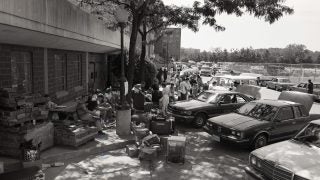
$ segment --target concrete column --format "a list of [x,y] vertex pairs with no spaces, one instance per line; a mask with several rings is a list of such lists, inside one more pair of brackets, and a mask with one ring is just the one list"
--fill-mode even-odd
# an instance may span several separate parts
[[85,73],[86,71],[85,75],[85,79],[86,87],[85,85],[86,89],[86,92],[88,92],[89,78],[89,54],[87,51],[85,54],[85,69],[86,69]]
[[44,90],[45,94],[48,94],[49,93],[48,86],[48,49],[46,48],[44,48]]

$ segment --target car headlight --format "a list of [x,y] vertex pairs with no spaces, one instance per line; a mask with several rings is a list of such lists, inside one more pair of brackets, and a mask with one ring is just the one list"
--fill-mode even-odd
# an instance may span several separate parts
[[182,111],[183,114],[190,115],[192,114],[192,111]]
[[237,137],[238,137],[242,138],[243,134],[242,132],[234,130],[232,130],[231,133],[233,135]]
[[250,159],[250,163],[255,166],[256,164],[257,166],[257,160],[256,156],[251,155]]

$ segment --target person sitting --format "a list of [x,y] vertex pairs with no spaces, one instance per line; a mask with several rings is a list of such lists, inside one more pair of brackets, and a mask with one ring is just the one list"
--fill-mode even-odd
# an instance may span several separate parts
[[142,112],[144,111],[145,95],[142,93],[141,84],[136,84],[133,89],[132,94],[132,106],[134,110],[142,111]]
[[86,100],[86,96],[82,96],[81,98],[77,99],[77,103],[78,103],[76,107],[76,111],[78,116],[80,120],[85,121],[88,123],[94,123],[98,130],[99,135],[100,134],[104,134],[102,131],[102,125],[100,115],[101,114],[97,111],[91,111],[87,108],[86,104],[87,98]]
[[51,110],[51,109],[55,109],[59,106],[57,104],[53,102],[48,94],[44,95],[44,98],[45,96],[47,101],[46,104],[46,109]]

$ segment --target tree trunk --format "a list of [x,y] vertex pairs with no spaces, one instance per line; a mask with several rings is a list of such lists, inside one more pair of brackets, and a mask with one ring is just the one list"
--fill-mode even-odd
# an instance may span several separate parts
[[137,14],[133,14],[132,27],[130,38],[129,50],[129,54],[128,73],[128,89],[128,95],[127,99],[130,104],[131,102],[131,90],[133,86],[133,81],[135,65],[135,54],[137,37],[138,33],[138,29],[140,25],[140,22],[138,18],[139,18]]
[[145,63],[146,51],[147,35],[147,31],[145,22],[144,20],[143,26],[143,30],[141,35],[142,37],[141,51],[140,60],[140,77],[141,83],[144,82],[145,82]]

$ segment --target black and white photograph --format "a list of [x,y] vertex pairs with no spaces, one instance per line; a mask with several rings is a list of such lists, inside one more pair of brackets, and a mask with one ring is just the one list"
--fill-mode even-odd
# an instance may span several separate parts
[[320,0],[0,0],[0,180],[320,180]]

